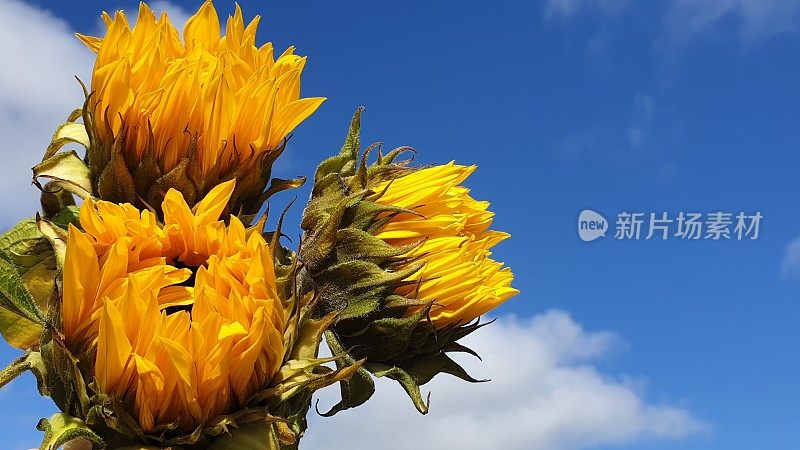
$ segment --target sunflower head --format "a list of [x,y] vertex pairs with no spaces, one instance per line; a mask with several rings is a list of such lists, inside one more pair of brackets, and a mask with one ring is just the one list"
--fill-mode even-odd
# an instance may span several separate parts
[[292,46],[276,57],[272,43],[256,46],[256,33],[260,20],[258,16],[246,25],[239,5],[223,30],[213,3],[207,0],[185,25],[182,38],[165,13],[158,18],[145,3],[141,3],[135,25],[131,27],[124,12],[102,15],[107,30],[104,37],[78,36],[97,56],[83,115],[89,142],[88,157],[93,192],[101,199],[158,208],[170,188],[178,189],[191,207],[221,181],[237,179],[236,189],[231,195],[231,212],[254,214],[264,202],[272,164],[283,150],[287,136],[319,107],[325,98],[300,98],[300,79],[307,58],[296,55]]
[[[427,168],[412,168],[408,161],[395,161],[406,149],[398,149],[385,155],[379,154],[377,163],[366,165],[369,149],[358,163],[360,110],[354,118],[342,152],[322,164],[316,174],[314,191],[302,224],[306,234],[300,255],[318,291],[321,312],[338,311],[338,321],[326,337],[334,351],[348,351],[353,358],[367,358],[366,369],[374,374],[394,378],[403,383],[420,411],[427,412],[427,406],[419,393],[419,386],[444,371],[474,382],[446,353],[450,351],[469,351],[455,341],[479,327],[476,319],[518,293],[511,285],[513,276],[510,270],[491,258],[491,248],[509,236],[505,233],[489,230],[494,215],[488,211],[488,202],[475,201],[462,183],[476,169],[451,163]],[[374,388],[366,373],[343,386],[343,399],[331,412],[355,406],[367,399]]]
[[257,391],[266,387],[281,367],[285,353],[283,337],[288,315],[277,293],[272,254],[261,233],[247,228],[233,215],[227,223],[219,219],[235,187],[232,181],[214,188],[192,211],[179,191],[169,190],[163,203],[164,223],[159,223],[151,211],[140,211],[131,205],[87,200],[80,209],[81,230],[71,225],[68,234],[63,287],[62,323],[65,345],[79,359],[92,359],[83,376],[98,393],[104,395],[134,419],[141,434],[189,433],[212,422],[214,418],[240,410]]

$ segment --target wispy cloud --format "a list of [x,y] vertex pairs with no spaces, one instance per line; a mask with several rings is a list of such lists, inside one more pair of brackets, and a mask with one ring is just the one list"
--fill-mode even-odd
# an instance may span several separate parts
[[564,159],[575,162],[585,159],[608,158],[614,161],[629,161],[631,157],[642,153],[642,149],[651,149],[656,146],[652,135],[660,130],[654,130],[654,121],[656,114],[656,102],[654,97],[647,93],[639,93],[632,97],[629,115],[619,120],[610,120],[565,136],[558,147]]
[[783,276],[789,276],[800,271],[800,235],[791,240],[785,247],[783,259],[781,265],[781,272]]
[[627,136],[629,144],[634,147],[641,145],[646,138],[649,131],[652,126],[653,117],[655,113],[655,104],[652,96],[648,94],[637,94],[634,98],[632,103],[632,115],[631,124],[627,130]]
[[[622,0],[549,0],[544,9],[544,19],[568,19],[583,13],[593,14],[604,20],[625,18],[625,11],[643,5],[661,12],[660,20],[654,24],[657,30],[654,34],[653,46],[663,57],[673,59],[686,47],[700,40],[735,37],[739,42],[749,45],[782,34],[800,31],[800,0],[663,0],[655,2],[639,3]],[[592,39],[587,45],[595,45]]]
[[629,0],[548,0],[545,9],[545,18],[567,18],[572,16],[583,10],[591,10],[598,11],[607,15],[615,15],[621,12],[627,4]]
[[718,35],[726,25],[744,42],[751,42],[800,29],[800,0],[673,0],[664,18],[662,38],[663,44],[675,47],[683,47],[696,39]]
[[[482,354],[483,362],[470,358],[463,359],[465,368],[479,378],[492,378],[491,382],[471,385],[443,375],[431,382],[431,412],[426,416],[419,415],[398,385],[378,379],[378,392],[366,405],[330,418],[313,417],[302,448],[353,449],[383,448],[387,449],[434,448],[484,449],[571,450],[650,439],[678,439],[708,430],[708,426],[682,407],[649,403],[645,398],[640,383],[621,376],[612,376],[602,372],[594,365],[625,345],[613,332],[587,332],[567,314],[560,311],[551,311],[529,319],[516,319],[509,315],[468,337],[467,345]],[[336,402],[337,388],[329,388],[321,392],[321,409]]]
[[80,76],[86,83],[93,64],[92,55],[74,36],[67,23],[48,12],[15,0],[0,0],[0,58],[8,69],[0,71],[0,151],[4,164],[0,171],[0,203],[3,212],[0,216],[0,225],[6,225],[35,212],[39,193],[31,184],[31,173],[28,169],[38,162],[56,126],[65,120],[71,111],[83,103],[82,91],[74,76]]

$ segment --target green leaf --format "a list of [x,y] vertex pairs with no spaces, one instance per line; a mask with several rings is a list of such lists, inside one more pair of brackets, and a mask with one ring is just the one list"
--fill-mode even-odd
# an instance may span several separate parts
[[0,250],[6,251],[12,254],[20,254],[25,252],[29,248],[37,244],[41,240],[42,236],[37,227],[35,218],[28,218],[19,222],[13,227],[0,236]]
[[[0,236],[0,251],[16,271],[33,300],[38,309],[43,312],[47,310],[47,304],[54,285],[57,269],[52,247],[37,226],[34,217],[21,221],[8,231]],[[13,300],[6,296],[0,299],[0,333],[12,346],[22,349],[33,347],[39,340],[42,328],[41,323],[28,314],[21,314],[18,307],[12,307]]]
[[70,192],[81,198],[86,198],[91,196],[92,191],[89,167],[84,162],[75,151],[68,151],[55,154],[33,167],[33,183],[42,188],[41,184],[37,179],[42,178],[53,180],[53,184]]
[[0,333],[7,342],[12,346],[19,349],[23,349],[30,348],[37,344],[42,331],[42,325],[36,322],[20,316],[6,308],[0,306]]
[[[56,130],[50,143],[47,148],[43,158],[43,161],[55,155],[63,146],[71,143],[75,143],[89,149],[90,143],[86,128],[82,123],[67,122],[60,125]],[[70,117],[74,118],[74,114]]]
[[14,265],[6,252],[0,251],[0,306],[5,308],[25,318],[41,324],[44,320],[44,314],[37,306],[33,298],[28,290]]
[[85,423],[79,419],[75,418],[63,413],[58,413],[53,415],[48,419],[41,419],[36,428],[45,433],[40,450],[56,450],[65,444],[75,439],[83,438],[93,444],[93,446],[102,447],[103,445],[102,439],[95,433],[87,427]]

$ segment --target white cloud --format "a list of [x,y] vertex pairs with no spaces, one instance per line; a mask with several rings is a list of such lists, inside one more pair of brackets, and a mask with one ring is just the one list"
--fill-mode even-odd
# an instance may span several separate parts
[[[0,171],[0,226],[7,226],[26,216],[32,216],[38,208],[39,191],[31,185],[31,167],[38,162],[57,125],[64,121],[71,111],[83,104],[82,90],[74,77],[78,75],[88,86],[95,56],[76,39],[69,24],[46,10],[40,9],[17,0],[0,0],[0,57],[5,67],[0,73],[0,155],[4,163]],[[150,4],[155,11],[167,11],[176,27],[181,29],[190,15],[182,8],[167,1],[157,1]]]
[[78,76],[87,83],[93,63],[92,54],[76,39],[67,23],[47,12],[14,0],[0,0],[0,59],[5,67],[0,72],[0,156],[4,162],[0,170],[0,225],[8,225],[25,216],[31,216],[38,208],[39,191],[31,185],[31,167],[38,162],[57,125],[65,120],[69,113],[83,103],[83,92],[74,77]]
[[[302,444],[302,448],[353,449],[381,448],[388,449],[425,449],[448,448],[475,449],[495,448],[537,450],[571,450],[611,444],[636,442],[645,439],[677,439],[705,431],[708,427],[684,408],[646,402],[640,384],[625,377],[605,375],[593,365],[624,345],[615,334],[607,332],[587,332],[565,312],[552,311],[524,320],[506,316],[465,339],[465,343],[482,355],[484,362],[468,357],[459,359],[470,373],[478,378],[492,378],[491,382],[471,385],[443,374],[423,388],[432,390],[430,414],[420,416],[398,385],[390,381],[378,380],[377,393],[370,401],[358,408],[340,413],[331,419],[312,415],[309,430]],[[333,387],[321,391],[320,409],[337,402],[338,389]]]
[[786,245],[782,262],[781,268],[783,276],[788,276],[793,273],[800,272],[800,235],[799,235],[793,239]]
[[[662,23],[658,25],[660,30],[656,39],[657,46],[668,52],[675,52],[697,39],[712,37],[725,32],[727,27],[745,43],[754,42],[780,34],[800,30],[800,0],[664,0],[657,6],[664,11]],[[559,17],[570,18],[582,12],[600,13],[604,18],[621,15],[628,6],[636,4],[625,0],[548,0],[544,10],[545,18]],[[647,4],[653,6],[655,2]]]
[[589,9],[599,11],[607,15],[614,15],[620,13],[627,4],[627,0],[548,0],[545,10],[545,18],[557,17],[566,18],[574,15],[583,9]]
[[745,43],[755,41],[798,29],[800,14],[800,0],[674,0],[664,19],[664,33],[662,37],[664,44],[673,47],[681,47],[700,37],[714,35],[720,32],[722,27],[727,24],[734,26],[734,30]]

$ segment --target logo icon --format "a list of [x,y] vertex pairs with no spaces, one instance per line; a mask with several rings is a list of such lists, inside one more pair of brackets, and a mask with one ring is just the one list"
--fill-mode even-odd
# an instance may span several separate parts
[[608,228],[608,222],[602,215],[594,211],[586,209],[580,212],[578,219],[578,232],[579,236],[582,241],[589,242],[605,236]]

